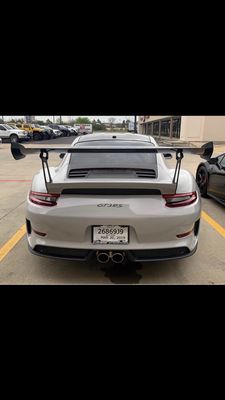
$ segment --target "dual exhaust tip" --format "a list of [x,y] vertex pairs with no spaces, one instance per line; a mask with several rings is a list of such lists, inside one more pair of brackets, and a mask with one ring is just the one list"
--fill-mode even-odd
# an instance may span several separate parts
[[113,263],[119,264],[123,262],[125,258],[125,253],[123,252],[111,252],[113,251],[106,252],[98,251],[96,254],[97,260],[98,262],[103,263],[108,263],[110,260],[111,259]]

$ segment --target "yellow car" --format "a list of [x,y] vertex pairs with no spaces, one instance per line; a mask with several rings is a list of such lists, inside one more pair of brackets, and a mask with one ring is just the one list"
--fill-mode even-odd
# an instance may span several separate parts
[[18,128],[26,131],[29,132],[29,136],[34,140],[39,140],[46,139],[48,135],[46,135],[46,130],[35,124],[17,123],[14,126]]

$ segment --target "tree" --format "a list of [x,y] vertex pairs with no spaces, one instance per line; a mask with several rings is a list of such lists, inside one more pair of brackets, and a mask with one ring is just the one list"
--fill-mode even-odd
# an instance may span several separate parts
[[49,119],[47,119],[46,122],[47,126],[49,124],[52,124],[52,121]]
[[116,118],[112,117],[111,117],[107,120],[109,121],[111,130],[113,129],[113,123],[115,122]]
[[76,124],[91,124],[91,122],[88,117],[78,117],[75,121]]
[[104,124],[99,120],[101,119],[97,119],[97,121],[93,120],[92,122],[93,126],[93,131],[102,131],[106,130],[106,128]]
[[35,123],[38,125],[44,125],[44,122],[41,120],[35,120]]

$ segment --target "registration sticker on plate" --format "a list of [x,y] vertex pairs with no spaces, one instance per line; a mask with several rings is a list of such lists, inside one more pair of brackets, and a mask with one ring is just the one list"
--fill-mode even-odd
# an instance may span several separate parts
[[96,244],[127,244],[128,242],[128,226],[122,226],[106,225],[104,226],[94,226],[93,229],[93,243]]

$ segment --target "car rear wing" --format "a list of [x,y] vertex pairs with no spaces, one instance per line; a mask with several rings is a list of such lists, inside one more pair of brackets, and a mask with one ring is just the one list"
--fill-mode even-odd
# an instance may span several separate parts
[[[76,153],[145,153],[175,153],[177,161],[173,179],[171,183],[171,190],[175,193],[178,185],[181,162],[185,154],[189,154],[200,155],[200,157],[206,160],[210,159],[213,153],[213,142],[209,142],[200,147],[184,147],[142,146],[137,147],[133,146],[125,147],[121,145],[116,147],[104,146],[78,147],[80,146],[68,147],[26,147],[18,143],[11,143],[11,152],[15,160],[19,160],[24,158],[28,155],[39,154],[40,158],[41,158],[43,171],[47,192],[50,192],[53,187],[53,183],[48,164],[49,152],[71,154]],[[46,174],[46,169],[48,174],[48,180]]]

